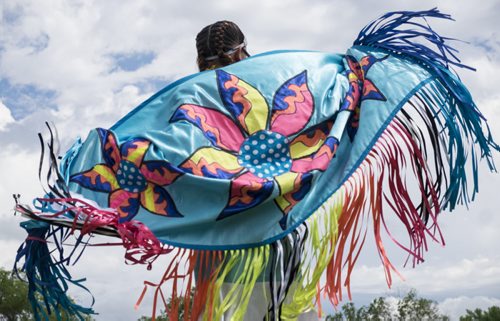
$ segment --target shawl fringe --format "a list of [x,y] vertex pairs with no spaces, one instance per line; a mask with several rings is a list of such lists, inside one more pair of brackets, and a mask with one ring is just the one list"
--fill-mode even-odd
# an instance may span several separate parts
[[[436,9],[417,12],[395,12],[386,14],[363,29],[353,44],[381,48],[415,61],[426,67],[435,77],[412,96],[384,130],[358,168],[321,207],[294,231],[281,240],[253,248],[237,250],[197,250],[163,246],[145,226],[138,222],[118,223],[119,215],[115,210],[103,210],[70,195],[57,168],[52,134],[49,142],[50,168],[47,179],[55,177],[55,184],[48,184],[47,197],[39,200],[42,205],[37,212],[18,204],[17,211],[36,220],[23,223],[29,234],[15,261],[26,260],[22,267],[30,283],[30,297],[37,319],[48,318],[41,307],[44,303],[48,312],[55,311],[59,315],[59,307],[77,316],[94,311],[73,304],[65,294],[69,282],[81,287],[81,280],[73,281],[63,264],[69,264],[69,257],[63,258],[62,243],[76,230],[80,230],[77,245],[84,244],[82,236],[97,233],[121,237],[127,263],[150,265],[159,255],[169,253],[173,256],[161,279],[156,282],[146,281],[137,305],[141,303],[148,289],[154,289],[153,321],[161,304],[170,320],[179,320],[180,310],[182,320],[219,320],[224,313],[232,311],[232,320],[243,320],[251,294],[261,286],[269,302],[267,320],[296,320],[299,315],[317,307],[321,314],[321,300],[324,296],[335,306],[342,300],[344,291],[351,300],[351,276],[363,246],[371,229],[388,285],[392,285],[392,273],[401,276],[389,259],[383,240],[384,233],[409,254],[406,262],[415,265],[423,261],[430,240],[445,245],[437,220],[441,210],[452,210],[459,204],[468,205],[478,191],[478,160],[486,157],[490,170],[495,170],[491,151],[500,149],[493,141],[489,129],[467,90],[457,77],[449,71],[450,66],[472,69],[460,63],[451,47],[425,23],[418,23],[412,19],[433,17],[452,19]],[[406,230],[409,240],[404,242],[392,236],[393,214]],[[60,258],[55,261],[45,241],[53,236]],[[437,50],[415,42],[415,37],[429,41]],[[224,283],[231,286],[224,298],[219,295]],[[51,228],[45,221],[55,225]]]

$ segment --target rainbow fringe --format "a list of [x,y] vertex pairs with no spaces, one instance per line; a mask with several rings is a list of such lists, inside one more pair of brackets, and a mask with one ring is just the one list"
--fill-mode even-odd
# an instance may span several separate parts
[[[486,158],[491,171],[495,169],[492,159],[492,151],[500,148],[494,142],[487,126],[464,85],[447,69],[452,65],[465,68],[456,57],[452,48],[426,24],[417,23],[411,19],[431,17],[451,19],[433,9],[428,11],[388,13],[363,29],[354,44],[376,47],[420,64],[427,68],[435,77],[416,92],[373,141],[373,146],[356,170],[324,204],[300,226],[286,237],[273,243],[247,249],[218,251],[158,247],[153,234],[142,241],[137,240],[139,234],[134,234],[135,222],[127,227],[118,224],[114,212],[101,210],[73,199],[54,199],[66,209],[49,215],[53,220],[67,212],[79,214],[58,223],[69,226],[61,228],[82,230],[82,234],[95,233],[109,234],[121,237],[128,253],[142,253],[134,262],[149,264],[160,254],[169,252],[175,255],[159,282],[147,282],[137,304],[140,304],[149,288],[154,289],[153,321],[161,303],[170,320],[178,320],[180,308],[184,307],[183,320],[220,320],[223,314],[230,312],[234,321],[243,320],[252,291],[261,291],[269,303],[267,314],[267,320],[296,320],[299,315],[316,308],[321,314],[321,298],[326,297],[334,306],[342,300],[345,291],[350,299],[351,274],[371,228],[378,253],[384,268],[388,286],[392,284],[392,273],[398,273],[388,257],[382,238],[383,231],[408,253],[408,260],[414,265],[423,261],[429,239],[443,245],[444,239],[437,223],[438,214],[445,209],[453,210],[457,204],[469,204],[478,190],[477,166],[479,158]],[[34,246],[36,241],[31,235],[17,257],[26,260],[24,267],[31,281],[43,271],[30,273],[33,255],[41,251]],[[67,305],[57,291],[38,291],[51,306],[59,305],[70,313],[89,313],[93,312]],[[388,216],[394,214],[409,235],[409,245],[394,238],[389,231]],[[45,220],[50,218],[20,206],[19,211],[30,217]],[[59,273],[45,269],[41,280],[61,278]],[[413,41],[416,37],[429,41],[437,50]],[[171,289],[170,302],[164,292],[165,287]],[[220,296],[221,289],[230,287],[225,297]],[[45,260],[51,256],[44,246]],[[31,295],[32,303],[40,299]],[[407,25],[411,29],[400,29]]]

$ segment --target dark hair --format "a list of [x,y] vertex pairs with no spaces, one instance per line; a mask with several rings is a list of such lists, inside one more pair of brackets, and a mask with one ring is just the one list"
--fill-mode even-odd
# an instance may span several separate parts
[[198,34],[196,38],[196,46],[198,55],[197,59],[197,63],[200,71],[228,65],[238,61],[235,57],[234,52],[241,47],[246,55],[245,41],[245,37],[241,30],[235,23],[228,21],[219,21],[203,28]]

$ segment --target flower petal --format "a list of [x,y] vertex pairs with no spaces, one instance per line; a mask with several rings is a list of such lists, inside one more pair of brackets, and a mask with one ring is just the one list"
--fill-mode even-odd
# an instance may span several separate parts
[[349,110],[353,111],[354,110],[358,107],[360,98],[361,97],[360,86],[357,76],[351,71],[348,72],[349,84],[349,88],[344,99],[341,104],[340,109],[341,110]]
[[280,193],[278,194],[282,195],[286,194],[294,190],[296,185],[296,180],[302,175],[299,173],[292,172],[288,172],[274,177],[279,187],[280,191]]
[[120,216],[119,222],[122,223],[130,220],[137,214],[140,205],[139,200],[139,194],[137,193],[129,192],[123,189],[119,189],[109,194],[109,207],[116,209]]
[[157,185],[163,186],[172,184],[182,173],[180,169],[166,161],[144,161],[140,168],[140,171],[146,180]]
[[155,214],[162,215],[169,217],[182,217],[182,215],[178,212],[172,199],[168,193],[165,189],[159,186],[152,184],[148,184],[147,188],[141,192],[140,196],[140,200],[143,207],[149,211]]
[[298,202],[304,198],[311,188],[312,177],[313,177],[311,173],[286,173],[275,178],[280,188],[280,196],[275,199],[275,202],[285,216],[279,222],[283,230],[286,230],[287,215]]
[[194,152],[185,162],[179,166],[186,171],[194,175],[215,178],[227,179],[231,178],[244,169],[239,164],[236,156],[225,151],[216,149],[211,147],[203,147]]
[[138,167],[140,167],[147,151],[150,145],[150,141],[142,138],[136,138],[127,141],[121,145],[121,152],[122,158],[133,163]]
[[250,135],[260,130],[267,129],[267,125],[269,113],[269,107],[263,95],[255,88],[237,77],[222,70],[216,70],[217,81],[221,98],[226,107],[235,118],[243,129]]
[[358,105],[353,112],[350,117],[348,123],[346,127],[346,131],[351,142],[353,141],[359,127],[360,111],[360,106]]
[[230,196],[228,202],[228,204],[218,217],[217,220],[223,219],[241,212],[256,206],[265,201],[272,193],[274,186],[274,182],[263,179],[256,176],[249,172],[247,172],[231,181],[230,192]]
[[367,99],[384,101],[388,100],[386,98],[370,79],[365,79],[363,82],[363,92],[361,98],[361,100],[369,100]]
[[219,111],[201,106],[189,104],[184,104],[177,109],[170,120],[172,122],[183,120],[187,121],[199,128],[210,142],[214,145],[230,151],[238,151],[244,139],[243,135],[240,129],[231,118]]
[[[348,55],[345,57],[348,65],[348,67],[354,74],[357,78],[361,80],[364,79],[364,75],[363,70],[358,62],[355,57]],[[349,78],[350,82],[352,80],[351,75]]]
[[360,69],[362,70],[362,74],[359,75],[361,76],[360,78],[366,79],[366,73],[367,75],[369,69],[373,66],[373,64],[379,61],[383,60],[387,58],[387,56],[382,58],[375,58],[377,57],[371,55],[367,55],[367,56],[362,57],[359,63]]
[[[363,57],[357,62],[354,57],[350,56],[346,56],[348,65],[351,70],[363,84],[363,88],[361,98],[361,100],[368,100],[368,99],[385,101],[386,98],[367,76],[369,70],[375,63],[385,59],[389,56],[386,56],[381,58],[377,58],[374,56],[368,55]],[[351,75],[349,80],[351,81]]]
[[333,123],[334,122],[328,121],[322,123],[307,130],[306,132],[299,135],[289,144],[290,150],[290,154],[292,159],[296,159],[304,157],[310,155],[318,150],[323,144],[331,130]]
[[103,164],[96,164],[91,170],[81,173],[76,174],[70,177],[70,181],[78,184],[88,189],[101,192],[111,192],[119,188],[115,173],[114,173],[113,169]]
[[308,123],[312,115],[314,107],[314,99],[307,85],[307,71],[303,72],[286,81],[277,91],[274,98],[271,122],[271,131],[279,133],[288,136],[295,134],[302,130]]
[[316,153],[310,155],[303,158],[293,160],[291,170],[295,172],[304,173],[309,172],[313,170],[318,170],[323,171],[327,168],[335,153],[338,146],[338,140],[330,135]]
[[117,171],[120,163],[121,157],[120,151],[118,146],[116,138],[112,132],[105,129],[99,128],[97,130],[98,135],[100,138],[102,149],[102,155],[107,165],[115,172]]

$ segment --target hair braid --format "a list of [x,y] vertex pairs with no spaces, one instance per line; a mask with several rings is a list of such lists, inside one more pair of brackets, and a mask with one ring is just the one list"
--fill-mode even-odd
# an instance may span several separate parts
[[196,44],[198,55],[197,63],[200,71],[217,67],[224,66],[234,63],[235,59],[233,54],[228,54],[227,52],[244,42],[245,37],[237,25],[229,21],[219,21],[211,25],[207,26],[200,31],[196,38]]
[[228,39],[228,24],[225,20],[223,22],[217,25],[216,27],[214,38],[215,50],[221,64],[222,65],[228,65],[234,62],[234,60],[231,55],[226,54],[224,51],[232,49],[225,46],[225,43]]

